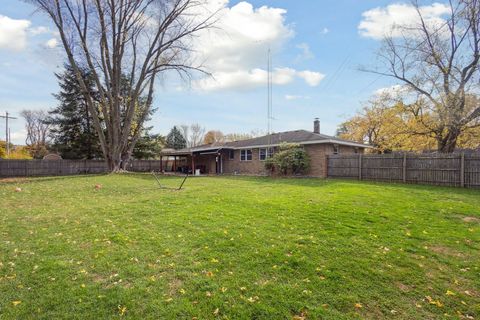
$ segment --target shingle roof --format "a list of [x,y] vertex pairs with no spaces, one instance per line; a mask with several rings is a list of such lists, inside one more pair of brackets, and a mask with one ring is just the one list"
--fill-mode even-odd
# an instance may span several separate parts
[[251,139],[232,142],[225,145],[236,148],[249,147],[260,146],[273,145],[277,145],[283,143],[301,143],[318,141],[327,140],[332,140],[340,142],[346,142],[353,143],[352,141],[348,141],[340,139],[327,135],[314,133],[306,130],[294,130],[296,131],[291,131],[276,133]]
[[[323,134],[319,134],[304,130],[297,130],[293,131],[282,132],[245,140],[223,143],[216,143],[178,150],[173,153],[178,154],[182,154],[203,151],[207,151],[221,149],[236,149],[261,147],[266,146],[275,146],[284,143],[315,144],[313,143],[337,143],[341,145],[347,145],[364,148],[368,148],[371,146],[360,143],[341,139]],[[170,154],[174,154],[169,152],[168,152]]]

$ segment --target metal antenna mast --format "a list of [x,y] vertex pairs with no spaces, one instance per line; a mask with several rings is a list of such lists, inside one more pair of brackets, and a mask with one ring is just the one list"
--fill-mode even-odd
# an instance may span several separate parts
[[267,56],[267,96],[268,94],[267,103],[267,134],[271,134],[272,132],[271,123],[273,111],[272,109],[273,107],[273,100],[272,96],[273,86],[272,63],[271,50],[269,46]]
[[5,116],[0,116],[0,118],[5,118],[6,125],[6,129],[5,133],[6,139],[5,138],[6,144],[6,149],[7,157],[9,157],[10,153],[10,134],[9,123],[9,119],[18,119],[15,117],[11,117],[7,111],[5,114]]

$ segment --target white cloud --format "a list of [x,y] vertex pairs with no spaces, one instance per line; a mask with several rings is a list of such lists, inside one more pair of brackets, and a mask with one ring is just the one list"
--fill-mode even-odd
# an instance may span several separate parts
[[287,94],[286,96],[285,94],[285,99],[290,101],[292,100],[309,99],[311,98],[307,96],[297,95],[291,95]]
[[[389,5],[386,7],[378,7],[367,11],[362,14],[363,18],[358,27],[359,32],[362,36],[380,40],[386,36],[399,37],[405,32],[404,27],[416,27],[420,21],[418,14],[414,6],[410,4],[404,4],[398,3]],[[440,26],[446,21],[441,17],[449,13],[450,9],[448,5],[438,3],[434,3],[426,6],[421,6],[419,9],[428,27],[429,26]]]
[[[263,6],[255,9],[252,4],[243,1],[229,8],[229,0],[209,0],[208,7],[208,12],[214,12],[219,8],[221,9],[216,27],[205,32],[198,37],[194,45],[194,49],[197,53],[197,58],[214,77],[201,79],[193,81],[193,87],[199,90],[249,89],[265,85],[267,81],[267,52],[270,47],[275,62],[275,54],[281,51],[285,43],[295,35],[292,26],[286,24],[285,19],[286,9]],[[284,85],[292,82],[297,77],[306,78],[293,69],[285,67],[276,67],[273,73],[273,82],[277,85]]]
[[296,46],[296,47],[302,51],[296,58],[297,61],[305,60],[309,60],[314,58],[315,56],[311,50],[309,45],[306,43],[301,43]]
[[391,85],[393,86],[377,89],[373,94],[379,97],[386,97],[395,98],[400,96],[401,95],[408,93],[409,90],[407,86],[403,85]]
[[50,29],[48,27],[42,26],[38,26],[40,27],[34,27],[29,29],[29,32],[34,36],[49,33],[51,33]]
[[[212,77],[194,81],[194,88],[205,91],[210,91],[230,89],[236,89],[245,90],[267,85],[268,78],[268,74],[266,70],[258,68],[255,68],[250,70],[241,70],[225,72],[220,71],[215,73],[213,79]],[[324,77],[324,75],[320,73],[311,71],[297,71],[294,69],[285,67],[283,68],[276,68],[272,73],[272,80],[274,85],[286,85],[292,82],[297,78],[302,78],[311,87],[317,86]]]
[[321,31],[320,33],[323,35],[325,35],[329,33],[331,31],[326,27],[324,27]]
[[27,132],[25,129],[21,129],[21,130],[13,132],[11,132],[10,136],[12,141],[17,144],[24,144],[27,137]]
[[[266,86],[268,74],[266,70],[256,68],[251,70],[241,70],[229,72],[217,72],[213,78],[205,78],[196,82],[197,89],[208,91],[227,89],[251,89],[260,86]],[[289,68],[277,68],[272,73],[273,84],[278,85],[284,85],[293,81],[296,74],[296,70]]]
[[56,38],[51,38],[53,39],[48,40],[45,44],[46,47],[51,49],[55,48],[58,44],[58,42]]
[[303,71],[297,72],[297,75],[301,78],[303,78],[308,85],[313,87],[318,86],[321,81],[325,76],[325,75],[318,72],[311,71],[307,70]]
[[247,68],[252,68],[258,65],[266,62],[267,48],[270,47],[273,52],[279,50],[285,41],[292,37],[294,33],[290,26],[286,25],[284,16],[286,12],[284,9],[266,7],[254,8],[249,2],[241,2],[230,8],[228,6],[228,1],[216,1],[215,3],[223,7],[219,14],[219,20],[216,28],[212,29],[200,36],[196,49],[201,53],[201,56],[207,59],[205,62],[209,67],[226,71],[231,71],[236,70],[240,67]]
[[0,49],[4,49],[14,51],[20,51],[26,48],[27,44],[27,30],[31,24],[30,20],[16,19],[12,19],[6,16],[0,15]]

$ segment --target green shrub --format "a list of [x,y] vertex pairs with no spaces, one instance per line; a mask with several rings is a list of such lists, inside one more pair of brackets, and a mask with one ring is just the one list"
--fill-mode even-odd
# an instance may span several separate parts
[[303,147],[297,144],[288,144],[284,143],[279,147],[279,151],[271,158],[265,161],[265,169],[272,173],[277,171],[281,174],[286,175],[290,174],[297,175],[301,175],[307,173],[310,167],[310,159]]

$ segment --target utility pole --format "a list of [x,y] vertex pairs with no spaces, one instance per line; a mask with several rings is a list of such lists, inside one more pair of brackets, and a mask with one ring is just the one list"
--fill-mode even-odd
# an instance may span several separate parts
[[15,117],[11,117],[7,111],[5,114],[5,116],[0,116],[0,118],[5,118],[6,126],[5,137],[6,135],[6,149],[7,157],[9,157],[10,153],[10,145],[9,147],[10,141],[10,134],[9,123],[9,119],[18,119]]

